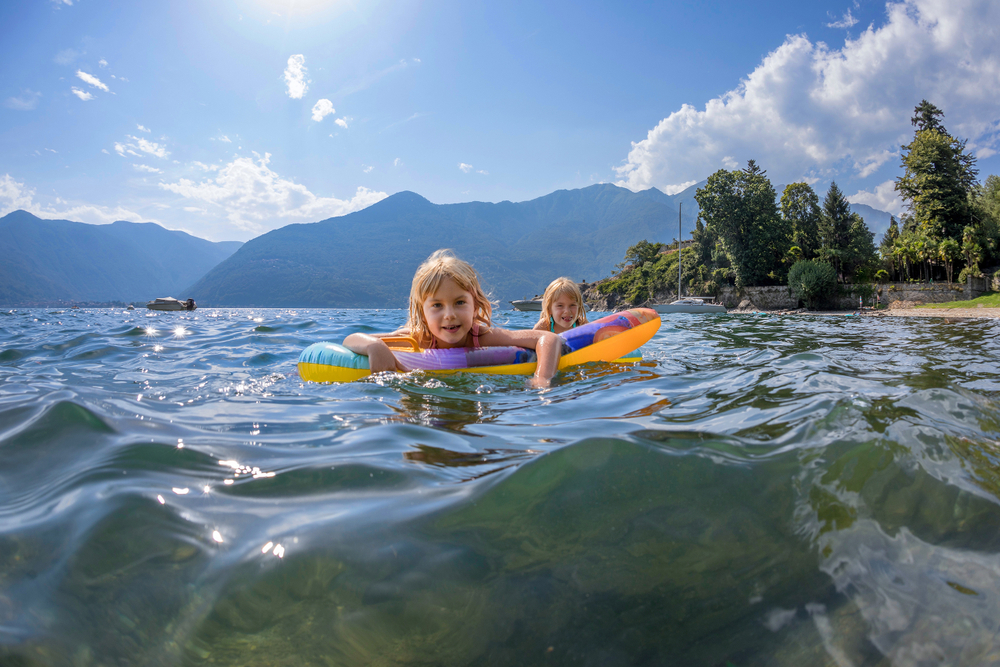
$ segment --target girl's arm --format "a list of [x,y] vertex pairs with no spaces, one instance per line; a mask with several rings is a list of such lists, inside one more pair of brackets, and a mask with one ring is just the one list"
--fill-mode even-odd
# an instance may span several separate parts
[[368,356],[371,373],[376,373],[389,370],[406,371],[399,363],[386,344],[379,338],[394,335],[399,335],[398,332],[393,334],[374,334],[355,333],[347,336],[343,342],[344,346],[356,353]]
[[511,345],[535,350],[537,355],[536,373],[528,383],[535,387],[547,387],[558,368],[558,363],[562,350],[562,339],[557,335],[547,331],[525,330],[512,331],[501,329],[492,329],[488,332],[480,335],[481,344],[485,346],[506,346]]

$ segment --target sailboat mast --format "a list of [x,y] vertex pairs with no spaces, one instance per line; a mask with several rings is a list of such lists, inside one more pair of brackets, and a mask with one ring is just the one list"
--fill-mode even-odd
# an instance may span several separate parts
[[678,202],[678,299],[682,299],[682,293],[681,250],[682,223],[681,218],[682,202]]

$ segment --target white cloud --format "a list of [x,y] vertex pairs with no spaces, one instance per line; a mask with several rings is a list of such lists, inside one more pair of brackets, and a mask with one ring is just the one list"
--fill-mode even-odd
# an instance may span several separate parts
[[294,99],[301,99],[308,89],[308,85],[310,81],[306,79],[307,70],[304,64],[305,59],[303,54],[289,56],[287,63],[287,67],[284,71],[284,77],[287,87],[287,95]]
[[71,92],[78,97],[81,101],[88,101],[94,99],[94,97],[91,93],[82,90],[75,87],[71,87]]
[[214,141],[217,140],[226,143],[231,143],[231,142],[230,138],[226,135],[221,135],[220,137],[216,138],[214,138],[210,139]]
[[102,153],[110,155],[110,153],[107,149],[103,149],[102,147],[101,151]]
[[331,101],[325,98],[319,100],[312,108],[312,119],[317,122],[322,121],[325,116],[335,113],[335,110]]
[[136,145],[129,145],[133,148],[137,148],[142,151],[153,155],[157,157],[164,158],[168,157],[170,154],[164,147],[157,143],[146,140],[146,139],[130,135],[127,135],[129,139],[134,141]]
[[183,210],[190,213],[194,213],[205,214],[208,212],[207,209],[198,207],[187,206],[182,208]]
[[344,129],[348,129],[348,123],[346,117],[345,117],[334,120],[336,124]]
[[862,190],[846,198],[851,203],[865,204],[877,209],[891,213],[898,216],[903,211],[903,202],[895,191],[893,180],[888,180],[875,187],[873,192]]
[[474,168],[473,166],[465,163],[459,163],[458,168],[465,173],[467,173],[471,172]]
[[58,52],[53,59],[54,62],[60,65],[70,65],[80,56],[84,54],[71,48],[67,48]]
[[668,195],[674,195],[679,193],[696,184],[698,181],[693,180],[682,183],[671,185],[665,186],[662,190]]
[[217,171],[221,168],[216,165],[211,165],[205,164],[199,161],[195,161],[191,164],[205,171]]
[[140,124],[137,124],[137,129],[143,132],[149,133],[151,130],[145,127]]
[[0,216],[19,209],[25,210],[41,218],[54,219],[64,219],[95,224],[105,224],[119,220],[144,221],[143,217],[137,213],[119,206],[114,208],[87,204],[73,204],[56,197],[54,204],[47,206],[34,201],[35,190],[13,179],[8,173],[0,176]]
[[401,158],[395,158],[393,164],[394,167],[399,167],[402,163],[402,162]]
[[38,101],[42,94],[38,92],[26,89],[20,97],[11,97],[4,101],[4,106],[10,109],[22,111],[32,110],[36,108]]
[[828,28],[843,29],[850,28],[857,24],[858,20],[852,16],[850,9],[849,8],[840,21],[839,21],[826,24]]
[[79,69],[76,74],[77,77],[90,85],[106,92],[110,92],[108,86],[102,82],[96,77]]
[[313,221],[346,214],[366,207],[386,197],[386,193],[359,187],[352,199],[342,200],[331,197],[318,197],[302,185],[282,178],[268,167],[270,154],[261,157],[255,153],[257,160],[238,157],[220,169],[215,179],[196,183],[185,178],[173,183],[161,183],[159,187],[187,198],[220,206],[230,221],[237,227],[254,232],[266,231],[294,221]]
[[139,171],[143,171],[149,173],[164,173],[160,169],[153,167],[141,164],[133,164],[134,168]]
[[883,150],[881,153],[873,154],[866,157],[863,161],[854,162],[854,168],[857,172],[859,177],[863,178],[867,177],[876,171],[885,163],[891,159],[900,155],[897,151]]
[[106,67],[108,64],[106,60],[102,58],[103,59],[100,59],[98,63],[101,68]]
[[374,168],[374,167],[369,165],[363,168],[363,172],[366,173],[366,174],[371,172]]
[[1000,149],[1000,51],[993,26],[1000,25],[1000,4],[994,0],[906,0],[887,4],[886,24],[866,29],[857,39],[847,41],[837,50],[799,35],[788,36],[739,86],[722,97],[708,102],[702,111],[686,104],[652,128],[645,139],[634,143],[625,163],[617,168],[618,184],[636,190],[700,180],[724,165],[729,168],[753,158],[767,171],[773,182],[791,182],[820,174],[829,179],[843,173],[870,176],[912,136],[911,115],[922,98],[944,109],[946,127],[956,136],[969,138],[969,148],[976,151]]

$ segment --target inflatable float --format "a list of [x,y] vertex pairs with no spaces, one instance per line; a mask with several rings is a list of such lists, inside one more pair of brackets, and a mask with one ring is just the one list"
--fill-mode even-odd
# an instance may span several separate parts
[[[642,359],[634,353],[642,345],[649,341],[659,328],[661,321],[658,313],[649,308],[637,308],[613,314],[561,334],[564,344],[558,369],[595,361],[636,361]],[[506,375],[531,375],[535,372],[536,358],[533,350],[516,347],[455,348],[422,350],[411,337],[392,337],[382,339],[404,367],[432,372],[469,372]],[[370,375],[367,356],[358,354],[338,344],[323,342],[310,345],[299,355],[298,368],[301,379],[313,382],[351,382]]]

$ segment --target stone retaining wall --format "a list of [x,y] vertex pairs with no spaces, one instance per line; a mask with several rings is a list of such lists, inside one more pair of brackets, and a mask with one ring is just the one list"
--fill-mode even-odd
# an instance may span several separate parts
[[[995,278],[969,278],[965,284],[953,283],[884,283],[877,286],[881,305],[886,306],[895,301],[911,302],[915,304],[949,302],[959,300],[971,300],[989,291]],[[747,300],[755,310],[791,310],[799,308],[801,304],[788,286],[767,286],[738,288],[724,286],[716,300],[730,309],[736,309]],[[583,293],[590,310],[609,311],[631,306],[620,300],[617,295],[601,295],[595,284]],[[838,298],[835,308],[851,310],[858,308],[859,296],[850,292]],[[655,295],[652,301],[656,303],[668,303],[676,298],[676,292]],[[865,306],[876,305],[866,301]]]

